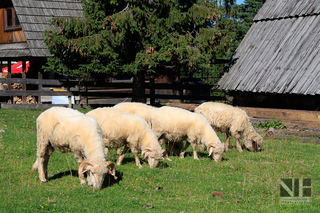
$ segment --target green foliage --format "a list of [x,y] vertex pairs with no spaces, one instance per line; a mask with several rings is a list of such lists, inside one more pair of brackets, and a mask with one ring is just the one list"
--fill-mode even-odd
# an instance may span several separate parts
[[114,75],[124,73],[136,74],[138,70],[146,74],[156,74],[169,73],[173,75],[183,72],[187,75],[209,69],[217,58],[228,57],[232,54],[230,48],[234,38],[232,21],[224,18],[222,6],[218,6],[217,1],[184,1],[164,0],[144,1],[140,0],[128,2],[124,1],[109,1],[90,0],[83,1],[85,18],[61,18],[53,17],[50,23],[57,26],[59,30],[47,31],[45,42],[53,56],[49,59],[45,70],[63,73],[67,73],[71,76],[84,77],[94,76],[96,72],[108,75]]
[[251,25],[254,16],[261,7],[264,0],[247,0],[243,5],[236,5],[234,0],[215,0],[211,1],[203,0],[196,1],[172,0],[137,0],[129,2],[124,0],[115,1],[87,0],[82,2],[84,10],[84,18],[59,18],[53,17],[50,24],[57,26],[56,30],[45,32],[46,36],[44,41],[53,57],[49,58],[47,63],[44,67],[45,71],[51,71],[71,77],[94,78],[122,75],[122,74],[135,76],[133,91],[134,101],[137,93],[144,93],[144,75],[156,76],[161,75],[187,77],[199,77],[208,83],[213,85],[220,78],[227,63],[220,64],[220,59],[229,60]]
[[255,16],[266,1],[267,0],[245,0],[243,4],[237,5],[233,8],[232,15],[236,21],[235,23],[235,27],[237,32],[237,40],[241,41],[253,23],[253,20]]
[[[320,156],[318,144],[302,142],[298,140],[286,139],[267,139],[264,144],[263,151],[255,153],[245,151],[239,154],[235,148],[224,154],[225,161],[217,163],[210,159],[207,152],[198,152],[200,160],[194,160],[191,156],[191,147],[187,151],[187,156],[183,159],[171,156],[172,162],[162,160],[158,169],[151,169],[145,162],[142,169],[137,168],[131,153],[126,156],[122,166],[116,166],[118,181],[107,175],[103,190],[93,190],[90,186],[80,184],[77,174],[77,163],[71,153],[54,152],[50,157],[48,169],[50,179],[48,183],[40,183],[37,172],[31,173],[31,167],[36,158],[36,140],[35,121],[37,117],[43,110],[12,110],[0,109],[0,128],[5,131],[0,133],[0,175],[0,212],[161,212],[318,212],[320,201],[320,190],[319,186],[320,168],[319,160]],[[295,204],[279,205],[279,184],[280,178],[312,178],[312,204]],[[212,191],[222,192],[224,197],[212,197]],[[117,156],[113,150],[107,159],[115,161]],[[220,139],[224,141],[226,136],[219,134]],[[159,187],[164,189],[155,190]]]
[[267,120],[264,122],[259,121],[259,123],[254,127],[268,129],[272,127],[275,129],[286,129],[286,125],[285,124],[280,121],[282,120],[275,118],[277,117],[272,117],[272,120]]

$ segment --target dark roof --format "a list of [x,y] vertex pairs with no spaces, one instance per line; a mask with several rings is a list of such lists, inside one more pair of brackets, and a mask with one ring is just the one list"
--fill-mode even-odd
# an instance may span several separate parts
[[26,42],[23,42],[19,43],[15,43],[1,44],[0,47],[0,58],[4,58],[19,57],[27,57],[31,56],[31,55],[30,51]]
[[83,13],[82,4],[80,1],[70,0],[11,0],[16,11],[18,17],[28,45],[32,57],[47,57],[51,55],[43,42],[44,34],[44,30],[49,30],[54,27],[50,26],[48,21],[53,15],[59,17],[83,17]]
[[220,80],[218,83],[220,89],[235,91],[293,94],[316,95],[320,95],[320,17],[320,2],[317,0],[306,0],[302,1],[298,0],[267,0],[254,19],[254,23],[237,49],[231,61],[229,69]]

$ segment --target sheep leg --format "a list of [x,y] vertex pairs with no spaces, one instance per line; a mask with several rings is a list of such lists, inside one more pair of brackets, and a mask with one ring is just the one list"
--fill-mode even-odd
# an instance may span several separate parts
[[44,183],[48,181],[48,176],[47,171],[49,158],[50,156],[46,154],[47,155],[43,155],[45,156],[39,158],[39,165],[38,169],[39,173],[39,177],[40,181]]
[[48,146],[41,146],[39,151],[38,153],[38,157],[37,159],[38,163],[38,167],[39,177],[40,181],[45,183],[46,182],[48,181],[48,171],[47,173],[48,168],[48,164],[50,156],[53,153],[54,149],[51,145],[51,144],[46,145]]
[[121,153],[121,149],[119,148],[117,148],[116,153],[118,155],[122,154]]
[[236,146],[237,150],[241,153],[243,152],[240,142],[240,140],[238,139],[236,139]]
[[174,142],[166,140],[164,140],[165,144],[165,147],[169,155],[173,155],[173,151],[172,153],[174,146]]
[[180,154],[180,158],[184,158],[184,155],[186,150],[190,145],[191,144],[187,141],[184,147],[181,151]]
[[[107,158],[109,151],[109,150],[106,146],[104,150],[105,154],[106,159]],[[117,150],[117,155],[118,153],[118,148]],[[120,154],[121,154],[121,153],[120,152]]]
[[196,143],[192,143],[193,152],[193,156],[195,160],[199,160],[199,158],[198,158],[196,149],[197,145]]
[[163,138],[162,138],[158,140],[160,141],[159,142],[160,146],[161,146],[167,141]]
[[138,168],[142,168],[142,166],[140,162],[140,160],[138,154],[138,149],[136,148],[131,148],[132,153],[133,152],[135,159],[136,165]]
[[226,135],[227,138],[225,144],[224,143],[225,148],[225,152],[229,150],[229,145],[231,137],[231,134],[227,132]]
[[[78,169],[81,163],[84,159],[84,157],[82,157],[81,152],[74,152],[74,156],[77,162],[78,166]],[[86,182],[83,175],[82,177],[79,176],[80,183],[82,184],[86,184]],[[90,172],[87,172],[87,176],[88,182],[89,184],[90,178]]]
[[124,146],[124,148],[121,154],[117,160],[117,165],[121,165],[122,162],[124,158],[124,155],[128,152],[129,148],[130,147]]

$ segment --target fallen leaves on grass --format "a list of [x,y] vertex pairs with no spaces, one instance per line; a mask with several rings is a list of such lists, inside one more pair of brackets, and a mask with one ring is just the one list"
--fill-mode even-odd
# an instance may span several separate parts
[[223,193],[214,191],[213,193],[212,191],[212,196],[215,197],[220,197],[225,195]]

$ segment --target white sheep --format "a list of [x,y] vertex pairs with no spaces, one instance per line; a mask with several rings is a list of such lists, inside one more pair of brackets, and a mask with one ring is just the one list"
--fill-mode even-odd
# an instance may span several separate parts
[[196,148],[196,144],[202,144],[206,145],[210,156],[217,162],[221,161],[224,150],[224,145],[220,141],[216,134],[204,116],[180,108],[164,106],[151,112],[149,115],[149,119],[148,121],[151,128],[155,134],[159,139],[164,138],[171,143],[178,142],[186,140],[187,142],[183,149],[182,149],[179,156],[183,159],[185,151],[191,143],[193,150],[193,155],[194,159],[199,159],[197,155]]
[[124,102],[117,104],[113,107],[121,110],[140,117],[144,119],[147,123],[148,122],[148,118],[150,113],[157,108],[146,104],[135,102]]
[[[134,115],[138,116],[142,118],[147,122],[148,122],[148,118],[150,113],[157,108],[143,103],[133,102],[123,102],[114,106],[114,108],[116,108]],[[170,143],[163,139],[159,139],[159,143],[161,147],[165,141],[166,142],[165,144],[168,151],[164,157],[164,158],[170,160],[168,157],[168,153],[172,154],[173,155],[179,155],[183,147],[184,146],[183,141],[174,143]],[[118,148],[117,153],[121,152]]]
[[124,146],[124,150],[120,156],[117,160],[117,165],[121,165],[123,159],[125,154],[128,150],[130,148],[134,155],[136,164],[140,169],[142,167],[138,156],[138,152],[141,148],[142,157],[148,159],[149,166],[152,168],[156,167],[160,159],[163,159],[163,154],[165,154],[166,150],[161,148],[160,144],[158,142],[156,137],[146,122],[146,121],[139,117],[120,110],[113,108],[105,107],[103,108],[98,108],[87,113],[87,115],[94,117],[99,123],[103,133],[104,137],[104,141],[106,148],[106,153],[107,155],[110,149],[116,149],[120,147]]
[[[103,138],[102,132],[99,125],[96,120],[77,111],[72,109],[60,107],[52,107],[39,115],[36,121],[37,129],[37,158],[32,167],[33,171],[38,170],[39,174],[39,178],[41,182],[47,182],[48,166],[48,162],[51,154],[56,150],[58,150],[63,153],[68,152],[73,152],[75,158],[78,164],[80,184],[86,184],[83,174],[88,171],[88,183],[95,188],[101,188],[106,173],[115,175],[115,165],[110,161],[106,162],[105,158]],[[111,169],[108,171],[107,167]],[[82,169],[86,167],[84,171]]]
[[255,130],[250,122],[249,118],[246,113],[242,110],[240,108],[221,103],[210,102],[206,102],[195,108],[195,112],[204,115],[207,119],[212,127],[216,132],[226,133],[227,137],[225,144],[225,150],[227,151],[229,146],[230,138],[234,137],[236,141],[236,147],[239,152],[243,152],[240,142],[240,139],[242,139],[245,147],[251,151],[256,151],[258,148],[261,149],[263,143],[263,139]]

